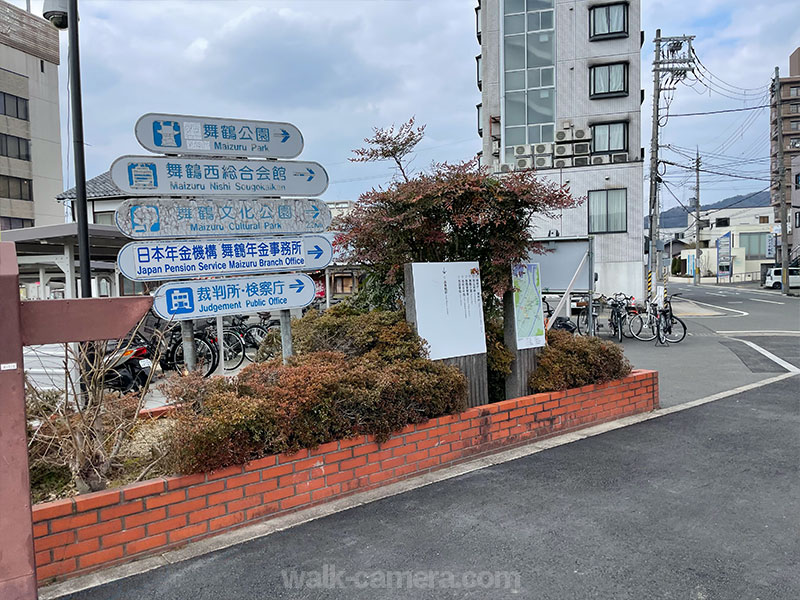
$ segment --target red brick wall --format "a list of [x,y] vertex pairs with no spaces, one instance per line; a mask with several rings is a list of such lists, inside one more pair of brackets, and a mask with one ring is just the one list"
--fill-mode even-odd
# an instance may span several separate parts
[[333,498],[368,489],[457,463],[462,460],[547,436],[659,408],[657,372],[636,371],[623,380],[561,392],[538,394],[475,408],[408,427],[380,445],[365,436],[325,444],[313,450],[267,457],[245,465],[210,473],[158,479],[38,505],[33,508],[34,532],[38,580],[45,581],[60,576],[70,576],[167,549],[257,520],[312,506]]

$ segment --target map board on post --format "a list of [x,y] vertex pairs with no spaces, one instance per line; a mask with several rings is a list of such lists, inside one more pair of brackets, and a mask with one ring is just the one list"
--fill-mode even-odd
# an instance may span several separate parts
[[515,327],[518,350],[540,347],[545,346],[545,328],[539,267],[539,263],[526,263],[512,266],[512,284],[514,288],[514,305]]
[[265,158],[294,158],[303,151],[303,137],[298,128],[290,123],[182,115],[149,113],[139,118],[135,126],[135,135],[140,144],[146,149],[156,153]]

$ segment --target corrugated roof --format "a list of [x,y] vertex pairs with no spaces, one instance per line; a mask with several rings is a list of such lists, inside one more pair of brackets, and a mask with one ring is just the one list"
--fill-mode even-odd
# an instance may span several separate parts
[[[87,199],[125,198],[129,196],[117,187],[111,179],[110,170],[86,181],[86,189]],[[74,187],[57,195],[56,198],[60,200],[67,199],[75,199],[77,194]]]

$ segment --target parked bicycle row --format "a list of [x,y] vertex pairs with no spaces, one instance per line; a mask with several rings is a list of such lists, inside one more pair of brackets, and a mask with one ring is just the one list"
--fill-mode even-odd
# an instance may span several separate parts
[[[555,318],[552,328],[564,330],[581,335],[596,335],[607,331],[611,338],[621,342],[623,337],[645,341],[657,340],[659,344],[678,343],[685,338],[687,331],[685,322],[675,315],[672,308],[672,299],[681,294],[673,294],[666,297],[662,303],[648,301],[641,305],[637,304],[634,298],[623,293],[617,293],[610,296],[600,295],[593,298],[592,304],[591,321],[587,301],[579,302],[578,306],[583,306],[578,315],[576,323],[572,318],[561,316]],[[543,298],[544,311],[547,318],[552,318],[553,311],[547,299]]]

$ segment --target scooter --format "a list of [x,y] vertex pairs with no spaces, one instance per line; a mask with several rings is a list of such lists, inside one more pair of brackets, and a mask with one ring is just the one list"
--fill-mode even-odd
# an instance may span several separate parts
[[140,391],[146,384],[150,377],[153,365],[147,346],[128,346],[114,350],[105,360],[109,368],[105,376],[105,387],[124,393]]

